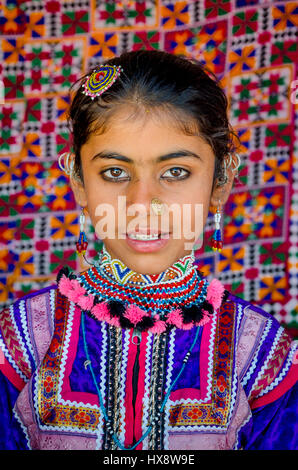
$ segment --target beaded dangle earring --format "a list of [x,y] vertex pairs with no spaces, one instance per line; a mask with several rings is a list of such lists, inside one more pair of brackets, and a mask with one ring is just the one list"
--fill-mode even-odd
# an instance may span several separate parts
[[220,224],[221,216],[219,205],[216,212],[214,215],[215,225],[215,229],[211,242],[211,246],[213,250],[213,251],[217,251],[221,252],[223,244],[221,236]]
[[76,250],[78,254],[82,254],[85,255],[86,250],[88,245],[88,243],[86,235],[84,231],[85,220],[84,207],[81,207],[80,222],[80,232],[78,241],[76,243],[77,250]]

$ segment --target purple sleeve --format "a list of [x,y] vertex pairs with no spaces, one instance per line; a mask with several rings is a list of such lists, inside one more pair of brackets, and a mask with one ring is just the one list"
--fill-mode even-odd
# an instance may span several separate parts
[[240,437],[240,444],[243,450],[298,450],[298,384],[296,384],[277,400],[271,403],[252,410],[252,419],[242,431],[242,437]]
[[21,427],[13,413],[13,408],[16,400],[20,392],[0,371],[0,450],[28,450],[28,447],[26,437]]

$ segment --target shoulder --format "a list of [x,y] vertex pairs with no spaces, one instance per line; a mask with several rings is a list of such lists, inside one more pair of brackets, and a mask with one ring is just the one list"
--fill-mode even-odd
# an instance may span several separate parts
[[296,367],[295,360],[297,353],[298,345],[280,323],[270,314],[260,307],[242,299],[230,293],[226,301],[234,304],[235,318],[236,342],[236,359],[238,370],[239,378],[251,403],[264,396],[270,392],[281,383],[285,384],[285,378],[289,384],[293,382],[292,377],[289,382],[289,376],[293,377],[293,372]]
[[42,353],[50,341],[53,330],[57,285],[52,285],[34,292],[26,295],[16,300],[0,312],[0,347],[4,358],[0,367],[5,370],[5,375],[10,374],[17,374],[23,382],[27,382],[40,362]]
[[237,311],[245,314],[245,316],[253,316],[269,320],[272,320],[278,324],[277,320],[274,319],[271,314],[267,312],[259,306],[239,297],[235,295],[228,291],[228,295],[226,297],[228,301],[234,303],[237,307]]
[[237,337],[238,345],[250,344],[252,350],[257,349],[264,352],[265,349],[271,348],[272,344],[276,344],[281,341],[291,344],[291,343],[295,344],[291,336],[277,320],[277,319],[261,307],[243,299],[230,293],[227,297],[227,302],[233,303],[235,315],[234,314],[235,327],[237,331]]
[[228,291],[225,291],[225,295],[220,310],[220,315],[223,315],[229,312],[230,320],[234,325],[234,332],[235,342],[237,346],[250,348],[252,352],[255,348],[259,347],[261,339],[269,338],[280,329],[282,328],[277,320],[270,314],[260,307],[235,295]]
[[229,292],[229,293],[226,297],[226,301],[234,306],[234,320],[236,325],[238,340],[243,336],[252,341],[256,340],[260,343],[260,334],[264,336],[266,331],[268,334],[266,336],[268,340],[274,336],[277,332],[281,332],[291,340],[290,336],[275,318],[269,313],[261,307],[237,296]]

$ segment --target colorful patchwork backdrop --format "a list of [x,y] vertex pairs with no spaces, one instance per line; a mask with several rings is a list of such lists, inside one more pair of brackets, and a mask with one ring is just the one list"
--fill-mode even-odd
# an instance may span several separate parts
[[[5,0],[0,7],[0,122],[0,307],[5,306],[27,293],[54,283],[56,274],[62,265],[69,265],[74,271],[88,267],[79,260],[75,252],[75,244],[79,231],[78,221],[79,213],[68,180],[57,164],[57,155],[69,149],[66,113],[69,102],[68,87],[89,68],[124,51],[144,49],[159,49],[175,54],[184,54],[202,61],[220,78],[229,98],[231,123],[238,132],[242,143],[240,176],[226,205],[223,221],[224,248],[221,253],[214,254],[208,246],[196,252],[198,265],[207,276],[220,278],[233,293],[262,307],[272,314],[294,334],[298,336],[297,279],[297,220],[298,204],[294,189],[298,179],[297,144],[298,109],[297,52],[298,3],[289,1],[241,0],[203,0],[195,1],[153,0],[135,1],[37,0],[27,1]],[[88,219],[89,259],[95,258],[101,246]],[[205,242],[209,239],[215,226],[210,212],[206,227]]]

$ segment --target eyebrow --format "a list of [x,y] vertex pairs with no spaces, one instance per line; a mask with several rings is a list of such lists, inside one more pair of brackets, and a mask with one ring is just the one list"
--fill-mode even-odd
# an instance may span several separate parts
[[[201,160],[201,157],[195,153],[188,150],[182,150],[174,151],[170,153],[160,156],[156,158],[156,162],[158,163],[172,159],[176,158],[187,157],[192,157],[197,158]],[[117,152],[102,151],[93,156],[91,160],[92,161],[99,159],[114,159],[122,161],[129,163],[134,163],[134,160],[131,159],[127,157],[117,153]]]

